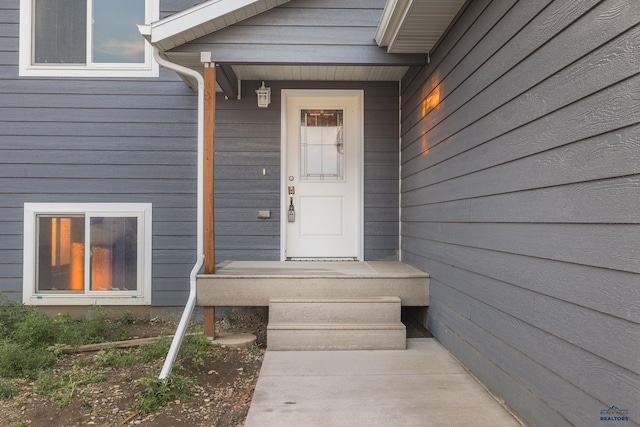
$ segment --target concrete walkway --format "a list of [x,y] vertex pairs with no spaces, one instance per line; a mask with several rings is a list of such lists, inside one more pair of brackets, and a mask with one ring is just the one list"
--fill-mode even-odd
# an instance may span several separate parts
[[396,426],[400,427],[427,426],[521,427],[520,423],[482,388],[434,338],[407,339],[408,350],[365,351],[267,351],[247,418],[245,427],[285,427]]

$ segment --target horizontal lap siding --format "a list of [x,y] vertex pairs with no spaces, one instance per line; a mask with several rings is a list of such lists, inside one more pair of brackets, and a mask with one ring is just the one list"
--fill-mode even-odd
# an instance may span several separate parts
[[640,349],[640,282],[639,217],[640,205],[640,57],[640,3],[621,0],[591,1],[506,1],[473,0],[431,56],[431,65],[402,82],[402,260],[429,272],[432,278],[429,326],[433,333],[499,396],[531,425],[597,425],[601,410],[613,405],[629,411],[630,425],[639,425],[640,367],[637,356]]
[[[0,139],[0,291],[19,301],[22,293],[23,206],[25,202],[122,203],[153,203],[153,283],[152,304],[157,305],[183,305],[187,298],[189,272],[195,260],[196,219],[196,97],[175,73],[161,68],[160,78],[138,79],[88,79],[19,78],[18,73],[18,20],[19,0],[9,0],[0,4]],[[197,2],[162,0],[163,15]]]
[[[0,214],[0,289],[14,299],[20,299],[22,286],[23,207],[25,202],[112,203],[153,203],[153,285],[152,304],[157,305],[181,305],[188,294],[188,275],[195,258],[196,224],[196,97],[175,73],[161,68],[160,79],[63,79],[18,77],[18,0],[11,0],[3,11],[3,21],[0,25]],[[273,100],[269,109],[258,109],[251,95],[260,82],[244,82],[242,101],[218,98],[216,117],[216,260],[278,260],[280,252],[280,89],[363,89],[365,93],[365,259],[396,259],[399,247],[398,228],[399,216],[398,83],[349,83],[271,82]],[[193,1],[162,1],[162,16],[186,7]],[[271,210],[271,220],[257,220],[257,210]],[[353,3],[358,8],[372,8],[370,2]],[[309,1],[308,7],[319,9],[319,2]],[[333,2],[336,10],[345,7],[341,2]]]
[[[279,101],[272,92],[272,103],[268,109],[257,108],[255,96],[243,96],[241,100],[227,99],[219,94],[216,102],[215,167],[215,218],[216,258],[218,262],[228,260],[279,260],[280,254],[280,119]],[[251,94],[259,86],[258,82],[243,82],[241,94]],[[258,219],[258,210],[271,210],[271,219]]]
[[[272,96],[269,109],[257,108],[255,97],[247,96],[239,100],[226,99],[219,94],[216,109],[216,163],[215,170],[216,260],[280,260],[280,231],[281,89],[345,89],[364,90],[365,109],[364,120],[365,143],[364,150],[365,178],[364,189],[364,205],[365,260],[396,259],[399,246],[398,231],[399,211],[398,188],[398,83],[318,82],[269,82]],[[250,94],[261,82],[244,81],[241,93]],[[271,219],[258,219],[258,210],[271,210]]]

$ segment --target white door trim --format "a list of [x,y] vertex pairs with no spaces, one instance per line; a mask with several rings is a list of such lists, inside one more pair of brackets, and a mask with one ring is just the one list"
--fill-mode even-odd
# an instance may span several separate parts
[[358,157],[356,174],[358,178],[358,249],[358,260],[364,261],[364,90],[302,89],[282,89],[281,94],[281,189],[280,242],[280,258],[283,262],[286,258],[286,232],[288,205],[287,186],[288,181],[286,168],[287,162],[287,100],[296,97],[315,97],[320,98],[343,97],[351,97],[357,100],[358,106],[358,120],[359,124],[357,145]]

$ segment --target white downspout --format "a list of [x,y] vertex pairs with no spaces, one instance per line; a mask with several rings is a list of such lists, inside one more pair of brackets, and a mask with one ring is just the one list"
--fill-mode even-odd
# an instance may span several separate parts
[[196,303],[196,277],[204,262],[204,249],[203,238],[204,234],[203,217],[203,199],[204,185],[203,181],[204,135],[204,77],[196,71],[169,61],[161,57],[158,49],[154,47],[154,58],[161,65],[180,74],[194,78],[198,84],[197,90],[198,94],[197,121],[197,260],[190,274],[190,290],[187,302],[161,372],[159,378],[164,379],[171,373],[172,367],[178,353]]

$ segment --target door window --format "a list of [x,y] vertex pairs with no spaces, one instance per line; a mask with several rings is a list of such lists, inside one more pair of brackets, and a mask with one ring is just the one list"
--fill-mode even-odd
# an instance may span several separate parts
[[320,110],[302,109],[301,113],[300,134],[300,179],[305,181],[320,180],[343,181],[345,176],[345,163],[343,110]]

